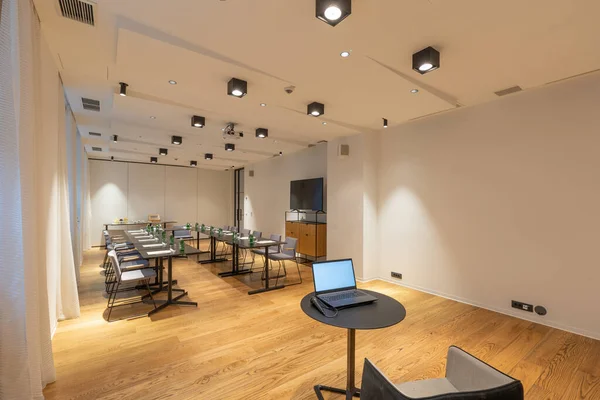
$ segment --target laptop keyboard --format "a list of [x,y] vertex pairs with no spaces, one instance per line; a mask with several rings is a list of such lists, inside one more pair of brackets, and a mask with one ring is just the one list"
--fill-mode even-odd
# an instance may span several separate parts
[[342,294],[328,295],[327,294],[326,299],[330,301],[336,301],[354,298],[354,297],[358,297],[362,294],[356,291],[349,291],[351,292],[340,293]]

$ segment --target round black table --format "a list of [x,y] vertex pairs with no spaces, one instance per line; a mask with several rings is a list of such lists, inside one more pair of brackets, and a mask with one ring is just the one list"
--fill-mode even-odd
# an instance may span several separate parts
[[363,289],[359,289],[378,298],[376,302],[355,307],[341,309],[336,317],[330,318],[326,317],[322,314],[311,304],[310,300],[314,293],[307,294],[301,301],[301,308],[308,316],[320,322],[333,326],[348,329],[347,344],[347,380],[346,389],[335,388],[317,384],[314,388],[317,396],[320,400],[323,400],[322,390],[345,394],[347,399],[351,399],[353,396],[360,397],[360,390],[355,387],[355,333],[356,329],[363,330],[378,329],[392,326],[402,321],[406,315],[406,311],[403,305],[395,299],[380,293]]

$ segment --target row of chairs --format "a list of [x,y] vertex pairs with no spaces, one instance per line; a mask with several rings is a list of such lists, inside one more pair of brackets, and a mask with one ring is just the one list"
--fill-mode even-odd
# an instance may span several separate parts
[[[270,247],[269,252],[269,259],[271,262],[276,261],[278,262],[278,271],[276,277],[276,285],[280,276],[282,267],[284,271],[284,276],[287,276],[287,270],[285,264],[286,261],[292,261],[296,264],[299,280],[299,282],[286,285],[302,284],[302,277],[297,259],[297,238],[285,237],[285,245],[279,246],[274,250]],[[250,270],[253,270],[255,261],[255,256],[258,255],[263,258],[263,265],[265,260],[265,248],[260,248],[251,251],[252,258]],[[251,231],[250,229],[241,229],[239,232],[243,237],[247,237],[252,232],[253,236],[259,240],[262,238],[262,231]],[[271,234],[269,238],[271,240],[279,242],[281,241],[281,235],[275,234]],[[237,227],[225,226],[223,228],[225,231],[238,232],[238,231]],[[243,265],[246,261],[247,251],[244,249],[244,255],[242,261]],[[263,271],[263,278],[264,276],[264,269],[260,269]],[[268,268],[272,268],[270,264]]]
[[[157,306],[149,286],[151,279],[156,279],[157,275],[156,267],[151,267],[148,261],[143,259],[132,243],[125,242],[123,236],[110,236],[109,231],[104,231],[104,236],[107,250],[105,256],[103,264],[105,271],[105,289],[108,295],[107,307],[109,311],[107,318],[109,322],[113,308],[120,306],[133,304],[142,302],[148,297],[150,297],[155,309]],[[140,282],[146,289],[148,293],[144,295],[137,301],[130,298],[120,299],[117,303],[117,297],[119,293],[124,293],[133,291],[137,291],[140,287]]]

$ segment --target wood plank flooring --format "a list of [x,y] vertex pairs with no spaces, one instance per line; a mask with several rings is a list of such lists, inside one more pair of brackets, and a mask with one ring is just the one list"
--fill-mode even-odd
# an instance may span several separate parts
[[[310,268],[301,266],[304,283],[273,292],[249,296],[246,291],[260,286],[260,273],[240,277],[220,278],[215,273],[228,269],[227,265],[200,265],[191,260],[177,260],[174,264],[174,277],[179,280],[179,286],[189,291],[191,299],[199,302],[199,307],[171,307],[151,317],[106,323],[106,300],[100,263],[104,252],[97,249],[86,252],[80,287],[81,315],[79,319],[60,322],[53,341],[54,358],[57,370],[57,381],[44,390],[45,399],[94,399],[113,400],[146,399],[316,399],[312,387],[317,383],[343,387],[345,382],[346,331],[315,322],[300,311],[299,300],[313,288]],[[360,286],[387,294],[402,302],[407,310],[407,318],[396,326],[376,331],[358,331],[356,341],[357,381],[360,385],[363,358],[368,357],[396,382],[444,376],[446,350],[454,343],[523,382],[527,399],[600,399],[600,342],[587,338],[380,281],[373,281]],[[150,309],[148,305],[136,305],[112,313],[114,319]],[[289,283],[297,281],[296,269],[289,264]]]

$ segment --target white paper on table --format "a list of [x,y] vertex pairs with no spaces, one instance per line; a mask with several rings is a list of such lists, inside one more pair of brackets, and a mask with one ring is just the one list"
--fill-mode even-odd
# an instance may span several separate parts
[[128,231],[128,233],[142,233],[145,231],[141,230],[135,230],[131,231]]
[[261,244],[275,243],[275,241],[271,240],[270,240],[261,240],[263,241],[259,241],[256,243]]
[[170,249],[168,250],[164,250],[148,252],[147,254],[150,255],[163,255],[170,254],[174,252],[174,250]]
[[159,239],[153,238],[151,239],[142,239],[138,241],[141,242],[147,242],[152,241],[156,241]]
[[165,245],[164,243],[158,243],[156,244],[148,244],[141,246],[145,248],[154,247],[161,247]]

